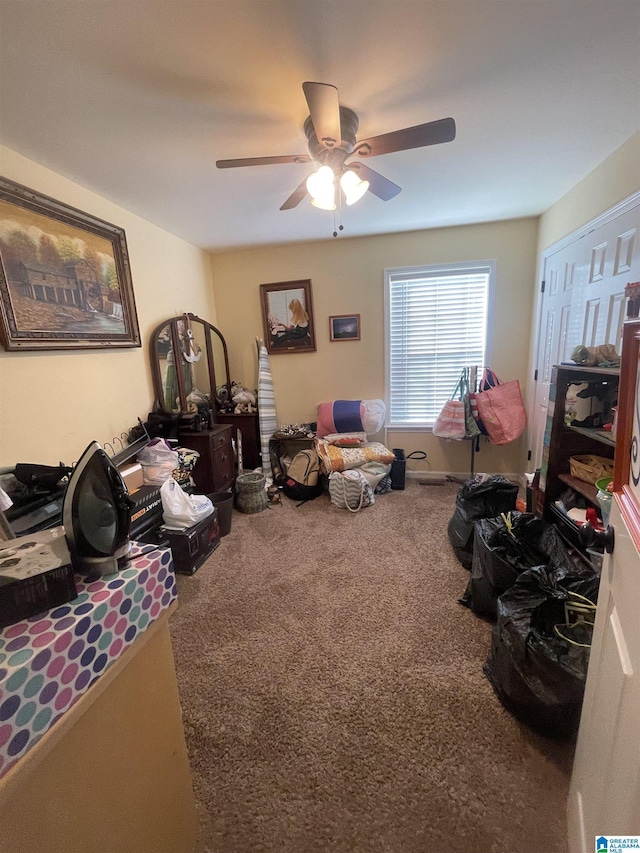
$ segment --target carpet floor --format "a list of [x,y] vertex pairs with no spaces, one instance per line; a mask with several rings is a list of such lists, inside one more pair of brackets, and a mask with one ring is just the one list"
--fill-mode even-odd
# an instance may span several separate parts
[[202,849],[212,853],[467,853],[566,853],[566,803],[573,747],[538,736],[503,710],[481,669],[489,651],[491,626],[457,603],[469,578],[452,551],[446,531],[459,485],[423,486],[409,480],[406,489],[378,496],[374,505],[355,515],[333,507],[326,495],[300,507],[283,497],[283,504],[249,516],[234,511],[231,532],[193,577],[179,576],[179,607],[170,622],[188,748],[202,824]]

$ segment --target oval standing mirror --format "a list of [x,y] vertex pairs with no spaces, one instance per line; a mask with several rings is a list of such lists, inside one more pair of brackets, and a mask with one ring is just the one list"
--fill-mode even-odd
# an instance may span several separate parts
[[218,407],[217,390],[224,386],[229,396],[231,387],[226,342],[218,329],[211,324],[195,315],[188,313],[162,322],[154,331],[151,337],[150,348],[151,364],[155,393],[158,406],[166,411],[187,413],[190,409],[190,403],[196,402],[203,395],[210,401],[212,410],[217,413]]
[[168,411],[180,411],[180,402],[179,391],[175,369],[175,359],[172,342],[171,326],[167,323],[154,333],[154,351],[152,360],[159,372],[159,381],[155,390],[157,397],[159,388],[162,393],[162,408]]

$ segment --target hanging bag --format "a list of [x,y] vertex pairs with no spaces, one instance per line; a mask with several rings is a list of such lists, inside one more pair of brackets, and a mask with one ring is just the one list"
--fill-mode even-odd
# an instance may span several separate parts
[[471,402],[470,379],[470,368],[464,368],[462,374],[461,394],[465,410],[465,438],[474,438],[479,435],[481,431],[472,411]]
[[350,469],[343,472],[332,472],[329,477],[329,491],[331,502],[339,508],[345,508],[354,513],[358,512],[362,508],[370,505],[375,502],[374,494],[371,485],[363,474],[357,469]]
[[525,429],[527,421],[526,412],[522,398],[519,381],[515,380],[504,383],[500,381],[493,371],[485,369],[481,386],[482,390],[476,397],[478,412],[492,444],[501,445],[506,444],[518,438]]
[[473,438],[480,434],[480,430],[472,414],[469,378],[469,368],[463,368],[460,378],[451,397],[445,404],[433,427],[433,434],[439,437],[460,440],[464,438]]
[[435,436],[448,439],[461,440],[465,438],[466,432],[466,428],[465,405],[461,396],[461,392],[462,376],[461,376],[450,398],[444,405],[434,424],[432,432]]
[[483,383],[481,382],[479,387],[469,391],[469,398],[470,412],[476,423],[478,430],[478,434],[481,435],[488,436],[487,430],[483,423],[478,410],[478,405],[477,401],[482,388]]

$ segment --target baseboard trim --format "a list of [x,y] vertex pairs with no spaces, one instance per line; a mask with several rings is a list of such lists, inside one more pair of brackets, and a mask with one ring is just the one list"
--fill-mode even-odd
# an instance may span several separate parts
[[[455,481],[461,480],[462,481],[469,479],[469,472],[431,471],[406,471],[406,477],[407,479],[424,481],[424,485],[437,485],[452,479]],[[526,488],[526,480],[523,474],[504,472],[494,472],[499,474],[509,480],[518,483],[522,488]],[[480,474],[485,472],[476,472]]]

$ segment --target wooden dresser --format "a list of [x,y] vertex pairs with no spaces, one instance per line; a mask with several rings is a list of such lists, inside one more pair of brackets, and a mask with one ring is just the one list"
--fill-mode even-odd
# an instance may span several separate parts
[[184,431],[179,434],[180,445],[196,451],[200,454],[192,475],[198,492],[203,494],[224,491],[232,487],[235,480],[235,462],[233,449],[231,441],[232,427],[226,424],[216,424],[212,429],[195,432]]
[[232,436],[236,435],[236,430],[240,430],[242,437],[243,469],[254,469],[261,466],[259,419],[258,412],[253,413],[234,413],[216,414],[216,420],[218,424],[229,424],[232,428]]

